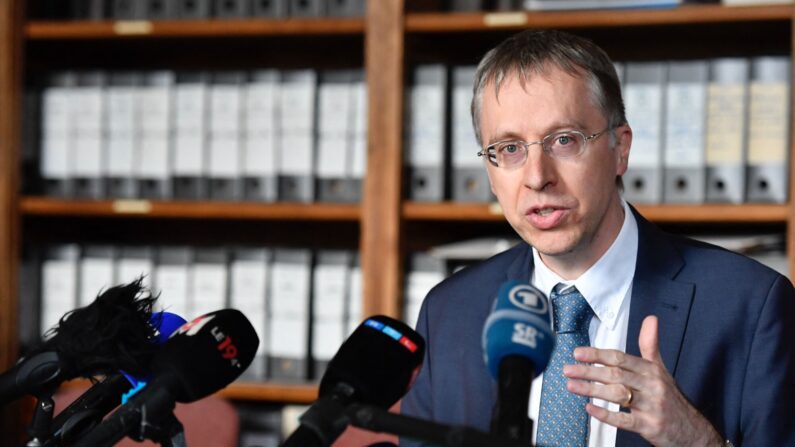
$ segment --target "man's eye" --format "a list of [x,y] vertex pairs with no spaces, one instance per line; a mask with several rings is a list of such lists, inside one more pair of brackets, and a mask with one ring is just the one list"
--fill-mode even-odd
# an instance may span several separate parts
[[560,135],[556,137],[556,143],[560,145],[567,145],[571,143],[573,139],[568,135],[563,134],[565,135]]
[[505,153],[509,154],[513,154],[519,151],[518,145],[514,144],[509,144],[504,146],[503,145],[502,151]]

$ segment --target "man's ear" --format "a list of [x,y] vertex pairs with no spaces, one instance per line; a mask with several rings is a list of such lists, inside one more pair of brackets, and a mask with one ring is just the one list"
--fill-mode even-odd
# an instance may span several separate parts
[[614,147],[617,156],[616,159],[617,162],[616,167],[616,176],[622,176],[627,171],[632,139],[632,128],[627,124],[623,124],[614,130],[616,143]]

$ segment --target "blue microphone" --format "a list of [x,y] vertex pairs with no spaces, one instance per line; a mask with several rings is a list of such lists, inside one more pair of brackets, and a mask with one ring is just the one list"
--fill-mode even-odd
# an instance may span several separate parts
[[515,280],[504,283],[500,288],[492,312],[485,323],[482,338],[484,360],[489,371],[498,383],[497,399],[492,413],[491,432],[512,439],[529,442],[532,434],[532,422],[528,416],[529,397],[531,384],[535,376],[546,368],[554,348],[555,336],[551,326],[552,318],[551,306],[546,296],[532,285]]

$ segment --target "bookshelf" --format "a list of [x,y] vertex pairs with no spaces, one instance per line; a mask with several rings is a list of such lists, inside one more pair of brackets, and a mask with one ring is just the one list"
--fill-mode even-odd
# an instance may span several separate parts
[[[319,232],[327,226],[344,226],[360,252],[363,272],[364,314],[400,315],[405,257],[409,249],[449,240],[451,234],[473,236],[488,230],[510,231],[498,206],[485,204],[419,203],[403,199],[403,119],[405,71],[420,62],[475,63],[484,52],[510,34],[525,28],[562,28],[591,37],[618,60],[651,60],[675,57],[708,57],[730,53],[749,55],[765,53],[792,54],[794,6],[784,5],[728,8],[718,5],[689,5],[667,10],[489,13],[406,12],[413,2],[402,0],[368,0],[367,16],[357,19],[316,19],[132,22],[78,22],[26,21],[23,0],[11,0],[0,3],[0,253],[5,261],[0,266],[0,368],[5,370],[17,360],[18,273],[21,245],[63,224],[87,226],[120,225],[125,229],[161,227],[160,234],[188,227],[186,239],[216,228],[242,228],[248,239],[265,225],[279,238],[308,227]],[[323,66],[364,64],[368,88],[368,161],[361,204],[351,205],[277,203],[273,204],[157,201],[90,201],[66,200],[21,194],[22,94],[26,78],[72,63],[88,67],[93,59],[104,61],[108,68],[156,67],[172,61],[184,68],[255,66],[275,57],[285,67],[300,66],[310,60]],[[712,226],[762,225],[786,229],[791,274],[795,277],[795,182],[790,182],[790,202],[782,205],[661,205],[637,207],[643,215],[658,223]],[[316,386],[273,383],[244,383],[231,386],[223,394],[234,399],[305,403],[316,397]],[[207,53],[174,57],[176,51],[187,44],[206,47]],[[18,429],[15,411],[6,411],[0,433]],[[795,157],[790,157],[790,172],[795,172]],[[125,51],[135,56],[124,61]]]

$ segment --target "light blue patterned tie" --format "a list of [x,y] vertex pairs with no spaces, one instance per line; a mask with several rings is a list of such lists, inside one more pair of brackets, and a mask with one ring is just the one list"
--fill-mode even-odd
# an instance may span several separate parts
[[574,364],[573,352],[576,347],[590,345],[588,330],[590,322],[594,314],[589,305],[576,288],[572,287],[560,293],[563,284],[557,284],[550,297],[553,305],[554,327],[557,338],[550,362],[544,372],[536,445],[540,447],[584,447],[588,445],[588,415],[585,410],[585,406],[589,399],[569,392],[566,388],[567,378],[563,376],[563,365]]

